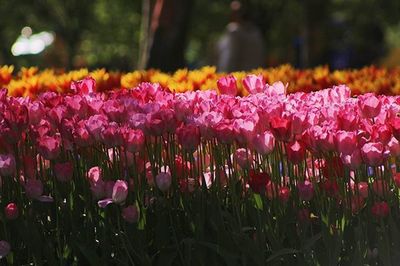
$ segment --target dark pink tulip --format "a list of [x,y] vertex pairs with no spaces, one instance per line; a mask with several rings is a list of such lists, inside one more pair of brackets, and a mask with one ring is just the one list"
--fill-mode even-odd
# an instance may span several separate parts
[[56,159],[59,155],[61,151],[61,147],[60,138],[55,136],[54,137],[48,136],[42,136],[38,141],[37,147],[39,152],[45,159],[50,160]]
[[297,164],[301,162],[305,159],[305,155],[306,155],[304,146],[303,145],[303,144],[298,141],[294,141],[286,145],[286,154],[289,161],[294,164]]
[[233,75],[227,75],[227,76],[220,78],[217,82],[217,86],[220,93],[223,94],[234,96],[236,96],[237,92],[237,88],[236,79]]
[[227,121],[219,123],[215,127],[215,132],[217,136],[218,141],[222,142],[220,143],[231,144],[234,140],[235,136],[234,134],[234,130],[232,124]]
[[372,215],[376,218],[384,218],[388,216],[390,212],[390,208],[387,202],[383,201],[381,202],[377,202],[371,207],[371,211]]
[[101,133],[101,139],[107,148],[110,148],[120,146],[123,144],[123,136],[119,127],[117,123],[113,122],[110,122]]
[[0,259],[4,258],[10,253],[11,249],[10,245],[7,241],[3,240],[1,240],[0,243]]
[[254,94],[261,93],[264,91],[265,83],[262,75],[258,75],[250,74],[251,75],[247,75],[242,81],[242,83],[244,87],[250,94]]
[[280,187],[278,193],[278,197],[281,202],[286,203],[287,203],[290,197],[290,189],[288,187],[284,186],[285,187]]
[[42,182],[38,179],[27,179],[25,185],[25,191],[28,198],[33,199],[39,199],[40,195],[41,197],[43,193],[43,186]]
[[297,218],[300,223],[303,224],[308,224],[311,220],[311,212],[307,209],[300,209],[297,214]]
[[368,197],[369,192],[368,191],[368,183],[366,182],[360,182],[356,185],[359,195],[365,199],[369,198]]
[[356,111],[352,110],[348,110],[351,108],[347,108],[347,109],[339,111],[337,118],[339,128],[346,131],[353,131],[357,129],[358,128],[359,118],[359,117]]
[[138,152],[142,150],[144,146],[145,138],[142,130],[128,129],[124,132],[123,136],[124,138],[124,144],[127,150],[133,153]]
[[377,166],[382,164],[383,162],[383,156],[384,148],[382,144],[383,143],[369,142],[364,145],[361,150],[361,154],[363,159],[365,163],[371,166]]
[[122,105],[119,101],[115,100],[107,100],[109,101],[105,101],[102,107],[104,111],[105,114],[109,117],[111,121],[120,122],[124,121],[126,114],[124,105]]
[[10,154],[0,154],[0,175],[3,176],[10,176],[15,174],[16,172],[16,164],[14,155]]
[[23,156],[23,160],[24,172],[25,177],[30,178],[35,178],[37,168],[37,164],[36,159],[28,155],[24,155],[26,156]]
[[171,178],[171,174],[168,172],[161,172],[156,176],[155,180],[157,187],[163,192],[164,192],[168,191],[171,185],[172,180]]
[[71,162],[66,162],[64,163],[56,163],[54,166],[54,173],[58,181],[63,182],[67,182],[71,180],[73,175],[73,163]]
[[108,198],[112,198],[113,191],[115,183],[116,182],[112,180],[108,180],[106,181],[105,182],[104,188],[105,192],[105,197]]
[[370,93],[369,93],[362,95],[358,96],[358,105],[360,109],[362,116],[366,118],[373,118],[377,116],[380,113],[382,104],[378,98],[374,95]]
[[200,143],[200,132],[199,128],[195,125],[190,124],[188,125],[183,125],[177,129],[176,134],[178,142],[184,149],[190,152],[194,152],[197,148]]
[[31,125],[35,125],[39,123],[41,119],[45,116],[45,112],[46,112],[42,103],[38,101],[34,102],[28,106],[29,120],[29,121]]
[[391,140],[392,136],[392,130],[390,126],[386,124],[374,124],[372,127],[371,132],[372,130],[371,135],[372,141],[377,142],[381,142],[383,145],[387,145],[390,140]]
[[297,183],[297,187],[300,200],[309,201],[313,198],[314,193],[314,189],[313,185],[310,181],[306,180],[305,181],[301,181]]
[[276,139],[281,140],[288,141],[291,137],[291,120],[288,118],[280,117],[276,116],[271,119],[270,124],[271,130],[274,135]]
[[243,148],[240,148],[236,150],[234,154],[234,158],[238,164],[242,169],[248,169],[251,165],[252,160],[252,156],[250,151]]
[[400,117],[395,116],[397,117],[392,118],[389,123],[390,123],[391,127],[392,127],[393,135],[397,140],[400,140]]
[[336,145],[338,152],[343,154],[344,155],[351,155],[357,147],[357,137],[355,132],[352,132],[342,131],[341,130],[336,132],[336,136],[335,141],[336,139]]
[[93,138],[92,136],[85,127],[84,125],[78,123],[73,131],[73,140],[78,147],[85,147],[89,146],[93,144]]
[[90,189],[92,193],[93,198],[96,200],[103,199],[105,196],[106,198],[105,183],[102,179],[99,180],[90,184]]
[[4,210],[6,219],[10,220],[14,220],[18,218],[19,214],[19,212],[18,207],[16,203],[9,203],[5,208]]
[[262,155],[266,155],[272,152],[275,146],[275,139],[272,133],[268,131],[263,132],[265,133],[258,134],[254,136],[252,142],[252,146],[258,153]]
[[138,222],[139,218],[139,210],[136,205],[130,205],[122,209],[122,213],[121,214],[124,220],[128,222],[129,223],[134,223]]

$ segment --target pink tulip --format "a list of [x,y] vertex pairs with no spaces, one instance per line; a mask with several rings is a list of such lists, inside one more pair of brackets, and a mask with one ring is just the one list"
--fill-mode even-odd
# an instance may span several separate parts
[[102,179],[102,169],[100,167],[96,166],[90,168],[87,174],[88,180],[89,178],[90,183],[96,183],[100,180]]
[[382,164],[383,162],[383,156],[384,148],[382,144],[383,143],[372,142],[371,142],[364,144],[364,145],[361,149],[361,154],[363,159],[365,163],[371,166],[377,166]]
[[114,203],[119,204],[123,203],[126,199],[128,194],[128,185],[126,181],[121,180],[117,180],[114,185],[112,195],[112,199]]
[[362,163],[362,158],[361,153],[359,149],[355,149],[351,155],[340,154],[342,162],[342,163],[348,167],[352,170],[357,170],[355,169],[359,168]]
[[262,75],[258,75],[250,74],[251,75],[247,75],[242,81],[244,88],[251,94],[253,94],[262,93],[264,89],[265,85],[265,83]]
[[78,94],[89,94],[94,92],[96,87],[96,81],[91,77],[86,77],[85,79],[77,81],[71,83],[71,91]]
[[355,133],[353,132],[341,131],[337,131],[335,141],[336,139],[336,145],[338,152],[344,155],[351,155],[353,152],[357,147],[357,137]]
[[121,214],[124,220],[128,222],[129,223],[134,223],[138,222],[139,218],[139,211],[136,205],[130,205],[122,209],[122,213]]
[[218,89],[221,94],[224,94],[232,96],[236,96],[237,92],[236,78],[232,75],[228,75],[219,79],[218,78],[217,85]]
[[397,157],[399,157],[400,155],[400,144],[398,140],[394,137],[392,137],[390,141],[387,144],[387,146],[389,150],[391,155]]
[[18,207],[16,203],[10,203],[5,207],[5,211],[4,209],[6,219],[10,220],[14,220],[18,218],[19,214],[19,212]]
[[10,176],[15,174],[16,172],[16,164],[14,155],[10,154],[0,154],[0,175],[5,177],[6,176]]
[[194,152],[197,148],[200,143],[200,131],[198,127],[194,125],[190,124],[188,125],[183,125],[177,129],[176,134],[178,142],[184,149],[190,152]]
[[38,141],[37,147],[39,152],[43,157],[44,158],[48,160],[52,160],[58,157],[61,151],[61,145],[60,138],[56,137],[46,136],[42,136]]
[[373,118],[377,116],[380,113],[382,104],[378,98],[374,95],[370,93],[369,93],[362,95],[358,96],[358,105],[360,109],[362,116],[366,118]]
[[268,131],[263,132],[265,133],[255,135],[252,141],[252,145],[257,152],[262,155],[266,155],[272,152],[275,146],[275,139],[273,135]]
[[71,180],[73,175],[73,163],[71,162],[66,162],[64,163],[56,163],[54,166],[54,173],[58,181],[63,182],[67,182]]

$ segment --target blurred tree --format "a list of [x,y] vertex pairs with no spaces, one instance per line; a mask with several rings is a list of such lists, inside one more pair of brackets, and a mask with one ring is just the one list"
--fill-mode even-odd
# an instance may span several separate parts
[[[125,70],[136,68],[141,61],[141,67],[154,67],[169,71],[188,65],[193,68],[214,62],[213,46],[228,22],[229,6],[231,0],[144,0],[140,1],[122,0],[39,0],[35,1],[25,0],[14,1],[0,0],[0,17],[1,21],[0,34],[0,64],[15,64],[17,67],[27,65],[74,67],[85,66],[92,68],[103,67]],[[395,25],[399,24],[400,0],[326,0],[242,0],[252,11],[252,19],[262,30],[266,45],[268,66],[284,63],[291,63],[301,67],[330,63],[334,66],[341,67],[346,60],[349,67],[377,62],[376,58],[384,54],[387,29],[396,29]],[[53,31],[57,38],[56,43],[42,54],[13,57],[10,50],[24,26],[30,26],[35,34],[40,31]],[[163,3],[156,20],[153,11],[157,2]],[[143,52],[144,47],[148,48],[145,56],[140,57]],[[142,16],[148,10],[147,18]],[[148,9],[143,3],[148,3]]]

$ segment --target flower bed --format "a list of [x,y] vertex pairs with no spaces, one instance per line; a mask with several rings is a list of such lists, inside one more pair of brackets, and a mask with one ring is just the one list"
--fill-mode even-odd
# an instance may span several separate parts
[[286,94],[286,87],[280,82],[265,86],[260,76],[250,75],[245,78],[243,83],[250,95],[236,98],[235,80],[231,75],[218,79],[219,94],[214,90],[170,94],[157,84],[143,83],[131,90],[96,92],[94,79],[88,78],[71,84],[72,94],[43,93],[35,99],[9,97],[4,89],[0,95],[0,160],[2,223],[0,234],[0,254],[9,264],[114,265],[245,265],[338,265],[376,263],[391,265],[399,260],[399,189],[400,181],[398,157],[400,153],[400,101],[398,97],[366,94],[353,99],[347,86],[337,86],[317,92]]
[[[79,80],[89,76],[93,77],[97,82],[96,90],[100,92],[115,89],[123,88],[127,89],[135,87],[144,82],[159,83],[164,90],[175,92],[215,89],[217,85],[217,80],[227,74],[217,73],[215,67],[204,67],[198,70],[181,69],[172,74],[164,73],[156,70],[142,71],[134,71],[129,73],[113,72],[108,72],[103,69],[92,71],[85,69],[76,70],[67,72],[50,69],[40,71],[36,67],[23,68],[13,76],[14,67],[10,66],[2,66],[0,70],[0,87],[7,87],[10,96],[28,96],[33,97],[45,91],[70,92],[71,82]],[[345,84],[351,89],[353,95],[373,92],[378,94],[395,95],[400,94],[400,68],[388,69],[371,66],[360,69],[336,71],[331,71],[326,67],[319,67],[312,69],[295,69],[288,65],[283,65],[275,68],[263,69],[257,69],[248,73],[242,72],[230,73],[237,79],[238,95],[245,96],[249,93],[241,81],[248,74],[262,75],[264,82],[271,84],[278,81],[288,84],[288,92],[295,92],[301,91],[306,92],[315,91],[336,85]]]

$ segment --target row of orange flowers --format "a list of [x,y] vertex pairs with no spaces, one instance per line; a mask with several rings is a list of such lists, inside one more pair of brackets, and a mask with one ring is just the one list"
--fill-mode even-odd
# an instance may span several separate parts
[[[215,89],[217,80],[226,73],[218,73],[215,67],[207,66],[197,70],[180,69],[170,74],[155,70],[124,72],[109,72],[104,69],[93,70],[82,69],[66,72],[61,70],[51,69],[40,70],[36,67],[22,68],[17,72],[13,66],[0,66],[0,87],[7,87],[10,96],[33,96],[45,91],[69,92],[71,81],[79,80],[90,75],[96,80],[98,92],[119,88],[132,88],[143,82],[159,83],[164,88],[174,92]],[[391,69],[380,68],[372,66],[351,70],[340,70],[330,71],[326,65],[310,69],[296,69],[289,65],[282,65],[274,68],[258,69],[248,72],[237,72],[231,73],[240,81],[248,74],[261,74],[266,82],[271,84],[277,81],[281,81],[288,84],[288,92],[303,91],[313,91],[339,84],[345,84],[351,88],[353,94],[361,94],[369,92],[374,92],[378,94],[395,95],[400,94],[400,67]],[[245,95],[249,93],[238,83],[239,95]]]

